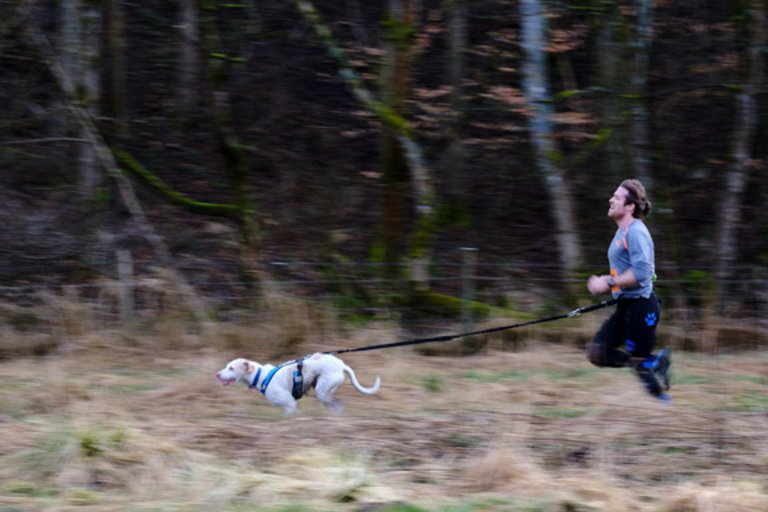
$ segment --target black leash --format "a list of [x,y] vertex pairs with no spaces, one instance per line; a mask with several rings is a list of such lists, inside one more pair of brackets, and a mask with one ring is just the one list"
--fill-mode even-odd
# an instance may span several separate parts
[[542,323],[575,317],[585,313],[611,306],[617,303],[617,299],[611,299],[599,303],[584,307],[575,309],[567,313],[509,325],[496,327],[480,330],[425,338],[405,340],[396,342],[373,345],[355,348],[338,350],[324,353],[335,354],[366,351],[436,342],[447,342],[458,338],[474,336],[485,334]]

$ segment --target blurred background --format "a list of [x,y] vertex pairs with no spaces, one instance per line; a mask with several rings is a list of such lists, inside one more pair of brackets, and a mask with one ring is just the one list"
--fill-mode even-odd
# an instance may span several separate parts
[[[157,350],[214,348],[206,372],[243,351],[267,358],[511,323],[561,313],[602,300],[586,293],[586,277],[607,272],[606,250],[616,226],[607,217],[608,199],[622,180],[635,176],[645,184],[654,208],[647,221],[656,243],[657,292],[664,302],[660,341],[695,357],[763,348],[768,340],[768,214],[766,210],[766,85],[767,10],[765,0],[314,0],[170,1],[0,0],[0,358],[67,354],[67,350],[135,347],[142,355]],[[536,329],[513,331],[459,345],[461,354],[519,350],[528,342],[553,341],[581,350],[603,318],[597,314]],[[753,436],[757,473],[765,469],[765,436],[758,424],[767,407],[760,392],[749,388],[746,409],[744,439]],[[719,360],[695,360],[687,382],[726,392]],[[722,416],[714,415],[689,441],[724,457]],[[86,461],[111,441],[76,435],[74,443]],[[6,420],[40,412],[7,399]],[[749,367],[740,383],[764,387],[766,371]],[[687,454],[685,436],[675,431],[668,454]],[[44,413],[69,406],[71,397],[40,405]],[[399,376],[405,362],[392,360],[390,374]],[[441,376],[423,389],[441,389]],[[70,382],[76,396],[89,393]],[[756,491],[761,508],[768,492]],[[200,380],[198,397],[209,393]]]
[[635,176],[645,183],[654,207],[648,222],[656,241],[658,283],[668,321],[679,322],[685,332],[704,327],[714,344],[726,329],[749,329],[748,344],[765,341],[766,222],[764,176],[766,6],[761,2],[533,2],[480,1],[298,2],[40,2],[4,0],[0,39],[0,169],[3,175],[1,293],[12,304],[30,307],[42,291],[73,296],[96,307],[101,317],[122,315],[159,313],[162,307],[142,300],[142,289],[155,287],[154,293],[177,289],[194,315],[216,317],[234,309],[254,310],[270,285],[334,304],[353,317],[400,314],[403,308],[446,309],[442,295],[535,313],[589,299],[582,284],[589,273],[603,273],[613,225],[606,217],[607,199],[622,179]]
[[654,208],[648,221],[657,245],[658,287],[670,319],[703,322],[702,311],[752,327],[749,338],[762,340],[767,248],[764,180],[765,6],[760,2],[510,2],[496,1],[284,2],[37,2],[4,0],[1,26],[0,167],[3,173],[1,291],[14,303],[43,291],[75,293],[87,301],[106,293],[105,283],[141,288],[162,279],[196,296],[188,307],[220,311],[257,302],[266,282],[284,283],[287,290],[337,302],[349,315],[371,315],[383,307],[439,306],[431,292],[466,298],[468,274],[475,278],[469,290],[483,304],[508,307],[525,298],[564,308],[586,295],[582,282],[589,273],[603,273],[613,225],[606,217],[607,200],[621,179],[635,176],[645,183]]

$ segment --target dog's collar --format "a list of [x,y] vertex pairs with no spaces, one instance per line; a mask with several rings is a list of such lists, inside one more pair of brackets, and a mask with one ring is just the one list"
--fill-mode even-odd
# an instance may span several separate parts
[[249,386],[252,389],[257,387],[258,385],[258,381],[262,370],[260,366]]

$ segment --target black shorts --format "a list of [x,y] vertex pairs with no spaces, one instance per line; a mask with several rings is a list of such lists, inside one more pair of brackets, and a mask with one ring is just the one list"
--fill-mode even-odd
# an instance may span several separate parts
[[649,298],[619,299],[615,311],[603,324],[595,336],[589,349],[589,358],[592,363],[598,366],[620,367],[626,366],[630,358],[645,358],[650,356],[655,348],[656,340],[656,327],[660,319],[660,311],[659,302],[654,293]]

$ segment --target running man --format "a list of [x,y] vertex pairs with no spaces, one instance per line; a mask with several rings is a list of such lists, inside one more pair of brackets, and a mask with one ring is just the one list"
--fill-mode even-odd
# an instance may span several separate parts
[[671,400],[665,392],[670,388],[670,350],[664,349],[653,355],[656,342],[656,327],[660,319],[659,302],[654,292],[655,260],[653,239],[643,220],[651,212],[651,203],[641,182],[635,179],[629,179],[622,182],[609,200],[608,216],[616,223],[617,229],[608,249],[609,274],[592,276],[588,279],[587,288],[592,295],[611,292],[617,303],[616,310],[603,324],[592,341],[588,354],[590,362],[600,367],[619,367],[630,366],[645,385],[646,390],[653,396],[665,401]]

